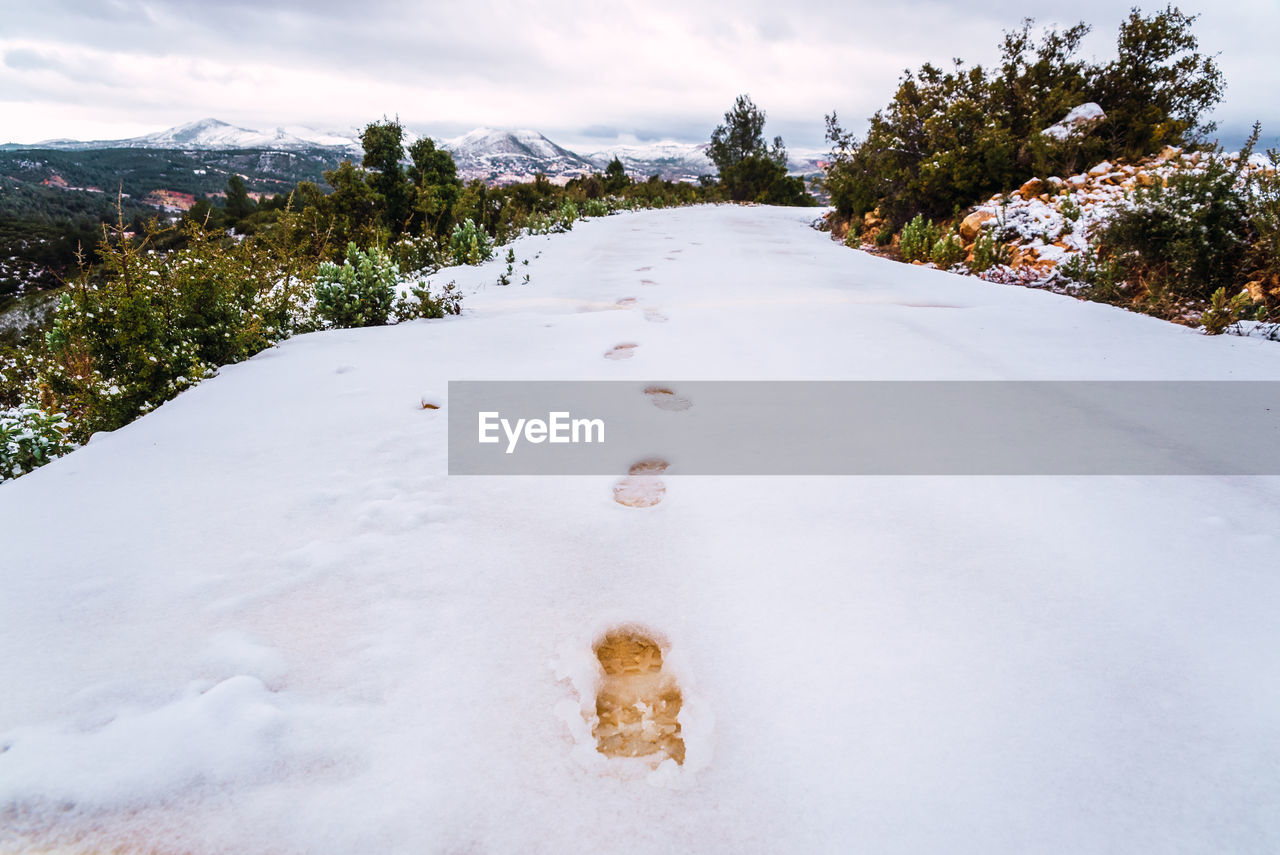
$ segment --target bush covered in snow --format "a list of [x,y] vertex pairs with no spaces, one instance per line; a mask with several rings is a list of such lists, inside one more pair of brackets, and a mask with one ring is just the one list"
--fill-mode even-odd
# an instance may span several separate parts
[[1259,131],[1238,156],[1218,155],[1202,158],[1199,168],[1175,171],[1163,180],[1140,187],[1100,224],[1080,258],[1064,269],[1065,274],[1089,286],[1087,297],[1130,305],[1157,316],[1183,320],[1199,320],[1210,333],[1220,333],[1244,317],[1268,323],[1280,319],[1280,182],[1276,169],[1280,154],[1269,151],[1269,166],[1259,166],[1251,156]]
[[494,243],[490,236],[471,219],[466,219],[455,226],[451,234],[449,246],[453,264],[458,265],[468,264],[472,265],[481,263],[488,260],[492,254]]
[[312,324],[309,314],[311,264],[294,249],[253,236],[238,242],[189,224],[184,231],[185,247],[165,254],[150,249],[151,235],[133,239],[121,227],[101,246],[102,268],[82,273],[63,294],[37,360],[34,395],[48,411],[67,413],[75,437],[82,440],[95,431],[115,430],[216,370],[217,366],[237,362]]
[[450,315],[457,315],[461,313],[462,297],[455,282],[451,281],[442,287],[438,293],[433,293],[429,285],[424,283],[413,284],[409,286],[408,293],[397,298],[394,308],[394,316],[397,321],[425,318],[430,319],[438,319]]
[[31,404],[0,410],[0,481],[18,477],[73,449],[75,444],[69,438],[70,426],[65,415],[61,413],[50,414]]
[[399,269],[387,253],[375,247],[364,252],[354,243],[349,243],[343,265],[326,262],[320,264],[315,281],[315,310],[319,319],[328,326],[341,328],[362,327],[386,324],[395,299],[396,285],[400,277]]

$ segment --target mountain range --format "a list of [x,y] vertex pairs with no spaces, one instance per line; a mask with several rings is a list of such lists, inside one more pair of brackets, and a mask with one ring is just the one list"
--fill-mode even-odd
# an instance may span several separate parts
[[[587,153],[575,152],[555,143],[536,130],[479,128],[455,138],[436,140],[439,145],[451,152],[463,180],[479,179],[494,185],[531,180],[537,172],[559,182],[603,170],[615,155],[633,177],[642,178],[657,174],[667,180],[695,181],[701,176],[715,174],[716,168],[706,155],[708,144],[668,141],[614,146]],[[68,151],[123,148],[205,151],[268,150],[298,152],[320,149],[359,157],[362,151],[358,137],[303,127],[283,127],[267,132],[238,127],[211,117],[150,134],[126,139],[89,141],[58,139],[28,145],[6,144],[0,150],[39,149]],[[788,168],[797,175],[818,172],[825,152],[793,150]],[[408,143],[417,138],[413,133],[406,133]]]

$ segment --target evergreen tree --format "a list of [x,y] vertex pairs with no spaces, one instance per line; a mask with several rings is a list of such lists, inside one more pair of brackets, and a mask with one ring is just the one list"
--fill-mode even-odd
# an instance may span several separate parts
[[605,191],[609,193],[617,193],[627,186],[631,184],[631,180],[627,174],[624,165],[619,158],[615,156],[606,167],[603,183]]
[[427,229],[438,235],[446,234],[453,225],[453,211],[462,190],[462,183],[457,176],[456,164],[448,151],[438,148],[430,138],[422,137],[409,148],[411,164],[407,170],[413,198],[413,224]]
[[781,137],[775,137],[771,147],[766,145],[763,133],[766,115],[751,100],[747,94],[738,96],[733,107],[724,114],[724,124],[718,125],[711,136],[708,156],[717,166],[721,183],[733,201],[752,201],[770,204],[810,204],[811,200],[805,190],[802,180],[787,177],[787,155]]
[[1198,41],[1191,28],[1198,16],[1188,16],[1173,6],[1146,18],[1135,7],[1117,34],[1117,59],[1093,73],[1093,99],[1102,105],[1109,116],[1102,133],[1113,141],[1116,156],[1136,158],[1168,146],[1200,141],[1217,127],[1213,122],[1201,124],[1201,116],[1221,100],[1225,87],[1224,78],[1214,59],[1198,53]]
[[248,194],[246,185],[242,177],[237,174],[230,177],[227,183],[226,192],[226,213],[229,220],[234,224],[245,218],[257,210],[257,205]]
[[370,172],[368,182],[373,191],[380,196],[385,226],[394,234],[400,234],[409,224],[411,212],[410,187],[400,162],[404,155],[403,138],[403,129],[398,120],[385,120],[368,124],[360,135],[364,153],[362,164]]

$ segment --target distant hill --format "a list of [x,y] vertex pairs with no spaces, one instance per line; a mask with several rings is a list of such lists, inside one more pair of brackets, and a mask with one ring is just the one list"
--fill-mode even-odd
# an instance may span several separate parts
[[6,144],[0,150],[35,149],[69,151],[127,148],[206,151],[264,149],[294,151],[318,148],[344,149],[358,155],[361,150],[357,139],[306,128],[278,128],[273,132],[264,132],[241,128],[213,118],[206,118],[143,136],[117,140],[83,141],[60,139],[46,141],[30,145]]

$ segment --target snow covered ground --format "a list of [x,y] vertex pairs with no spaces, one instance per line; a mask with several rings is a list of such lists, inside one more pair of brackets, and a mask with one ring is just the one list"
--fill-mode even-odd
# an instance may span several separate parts
[[[704,379],[1280,379],[1280,347],[1239,337],[1210,338],[1162,321],[1050,293],[997,285],[850,252],[809,227],[812,210],[713,207],[623,215],[579,224],[571,234],[520,241],[531,284],[494,287],[501,265],[445,272],[471,290],[463,317],[297,337],[187,392],[148,416],[0,489],[0,851],[196,853],[1167,853],[1280,852],[1279,478],[683,478],[669,471],[661,503],[637,509],[613,501],[615,478],[447,477],[445,383],[460,379],[617,379],[645,383]],[[596,753],[591,739],[596,637],[625,622],[651,630],[682,690],[686,762],[652,771]],[[630,359],[603,358],[619,343],[635,343]]]

